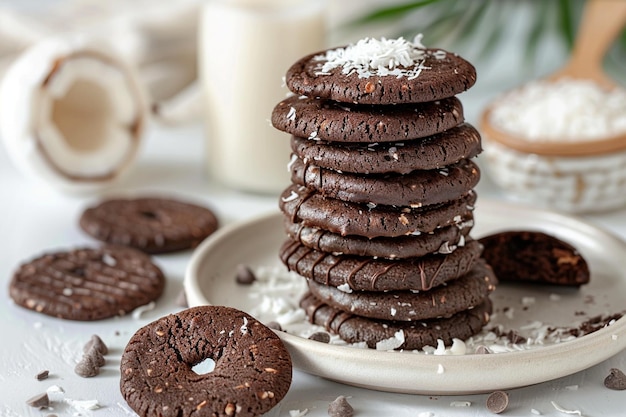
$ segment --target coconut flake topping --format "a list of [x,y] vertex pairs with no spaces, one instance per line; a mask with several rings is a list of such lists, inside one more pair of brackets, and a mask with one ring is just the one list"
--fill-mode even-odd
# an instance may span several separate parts
[[359,78],[368,78],[372,76],[395,76],[399,78],[406,76],[409,80],[417,78],[423,69],[430,69],[424,65],[426,54],[426,48],[421,44],[422,35],[418,34],[412,43],[402,38],[392,39],[380,38],[382,39],[365,38],[344,48],[339,48],[328,51],[324,54],[315,56],[313,60],[325,63],[319,65],[319,70],[315,75],[329,75],[334,68],[342,67],[342,73],[346,75],[357,74]]

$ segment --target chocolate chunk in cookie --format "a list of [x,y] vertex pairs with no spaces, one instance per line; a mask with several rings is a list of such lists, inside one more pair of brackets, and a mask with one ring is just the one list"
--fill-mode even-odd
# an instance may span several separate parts
[[356,105],[312,98],[292,96],[279,103],[274,109],[272,115],[272,123],[275,128],[299,137],[336,142],[353,142],[366,143],[389,142],[422,138],[440,133],[459,125],[464,121],[462,103],[455,97],[433,102],[384,106]]
[[347,292],[332,286],[328,286],[309,280],[308,284],[310,292],[319,300],[337,309],[360,316],[376,319],[402,321],[411,321],[445,317],[449,317],[454,314],[474,307],[483,303],[485,299],[495,288],[497,281],[491,269],[480,259],[469,272],[463,276],[446,284],[424,292],[401,291],[374,292],[366,291],[353,291]]
[[499,232],[479,239],[484,246],[483,256],[492,267],[496,275],[500,281],[517,281],[567,286],[579,286],[589,282],[590,276],[588,264],[578,250],[571,245],[555,237],[539,231],[520,231]]
[[133,247],[149,253],[164,253],[177,251],[195,247],[204,239],[215,231],[218,226],[218,220],[211,210],[197,205],[171,199],[146,197],[142,198],[123,198],[106,200],[93,207],[86,209],[80,219],[80,226],[87,233],[93,237],[105,242]]
[[415,171],[405,175],[395,174],[361,175],[341,172],[322,168],[312,164],[307,164],[298,158],[291,165],[291,178],[293,183],[317,190],[324,196],[354,203],[369,203],[387,205],[417,207],[447,202],[458,199],[465,195],[476,186],[480,178],[480,172],[478,166],[469,160],[462,160],[457,163],[437,170]]
[[63,319],[86,321],[95,320],[126,314],[139,307],[157,299],[164,290],[165,276],[146,253],[127,247],[108,245],[97,249],[83,248],[68,251],[45,254],[20,266],[14,274],[9,287],[10,297],[19,305],[38,312]]
[[365,342],[369,348],[385,349],[391,345],[391,349],[420,349],[426,346],[437,346],[438,340],[442,340],[446,344],[450,344],[453,338],[464,340],[479,332],[489,320],[492,307],[488,298],[480,305],[447,318],[408,322],[379,320],[362,317],[336,309],[315,298],[311,293],[307,293],[301,300],[300,305],[305,311],[311,322],[325,327],[328,331],[338,335],[345,341],[349,343]]
[[393,260],[345,255],[335,255],[315,250],[288,239],[280,249],[280,259],[292,271],[321,284],[361,291],[380,291],[411,290],[426,291],[444,283],[458,278],[469,272],[480,255],[482,247],[477,241],[470,240],[450,254],[446,255],[437,254],[416,258]]
[[[132,409],[142,417],[173,416],[182,417],[199,416],[235,416],[250,417],[264,414],[276,405],[287,393],[292,379],[292,365],[289,353],[276,334],[251,316],[241,311],[226,306],[200,306],[163,317],[138,330],[129,341],[121,358],[121,393]],[[216,364],[211,372],[199,374],[191,368],[208,359]]]
[[[364,104],[391,104],[428,102],[454,96],[470,88],[476,82],[476,70],[471,64],[456,54],[441,50],[425,48],[418,43],[408,42],[401,38],[392,40],[363,39],[356,44],[312,54],[304,57],[291,66],[286,73],[286,83],[289,89],[296,94],[344,102]],[[404,62],[393,61],[393,68],[389,68],[392,56],[387,55],[391,49],[399,55],[403,49]],[[387,44],[394,42],[393,47]]]

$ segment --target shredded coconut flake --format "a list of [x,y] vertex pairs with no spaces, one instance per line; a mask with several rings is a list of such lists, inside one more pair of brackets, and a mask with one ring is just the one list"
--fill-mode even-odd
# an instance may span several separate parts
[[377,350],[393,350],[400,347],[405,341],[405,336],[403,330],[399,330],[399,331],[395,333],[393,337],[377,342],[376,347]]
[[151,301],[151,302],[145,305],[137,307],[133,312],[132,315],[133,319],[137,320],[141,318],[141,317],[144,313],[149,311],[154,310],[156,305],[154,301]]
[[583,416],[582,412],[579,410],[569,410],[564,408],[552,400],[551,403],[556,410],[560,412],[565,414]]
[[357,74],[359,78],[368,78],[372,76],[394,76],[398,78],[406,77],[410,80],[418,77],[423,69],[430,69],[424,65],[426,54],[425,48],[421,43],[422,35],[417,35],[413,42],[406,41],[404,38],[392,39],[381,38],[380,40],[371,38],[360,39],[356,44],[352,44],[344,48],[339,48],[327,51],[325,54],[314,57],[315,60],[320,62],[319,69],[315,75],[329,75],[333,69],[341,67],[343,74],[348,75]]
[[592,81],[569,79],[564,79],[557,82],[537,81],[528,84],[521,88],[505,94],[494,103],[490,121],[500,129],[510,133],[522,136],[530,141],[553,141],[564,140],[572,142],[583,140],[600,139],[626,132],[626,89],[618,88],[609,92],[604,90]]
[[337,287],[338,290],[348,293],[352,293],[353,291],[351,287],[350,287],[348,283],[345,283],[338,286]]

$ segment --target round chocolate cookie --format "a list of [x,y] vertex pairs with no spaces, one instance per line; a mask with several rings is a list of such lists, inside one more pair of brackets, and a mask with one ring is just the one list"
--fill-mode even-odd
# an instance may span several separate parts
[[386,206],[380,205],[351,203],[331,198],[325,198],[319,192],[300,186],[291,185],[283,193],[279,201],[279,207],[288,219],[293,223],[300,223],[304,226],[324,229],[342,236],[351,235],[361,236],[369,238],[382,237],[395,237],[407,235],[416,235],[432,232],[438,228],[455,225],[461,229],[473,227],[473,213],[476,195],[472,190],[457,200],[448,203],[431,205],[419,208]]
[[349,343],[365,342],[369,348],[376,348],[379,342],[383,342],[379,348],[388,345],[382,341],[390,340],[395,341],[398,349],[410,350],[415,349],[421,349],[425,346],[437,346],[439,338],[447,345],[452,344],[452,339],[457,338],[463,340],[468,338],[479,332],[489,321],[492,308],[491,301],[486,297],[485,302],[471,309],[457,313],[448,318],[434,319],[420,321],[406,322],[378,320],[357,316],[334,308],[315,298],[311,293],[306,293],[299,304],[305,311],[311,322],[324,327],[330,332],[338,335],[345,341]]
[[134,247],[149,253],[164,253],[177,251],[195,247],[204,239],[216,230],[218,226],[217,218],[211,210],[189,203],[163,198],[133,198],[121,199],[104,200],[96,206],[85,210],[80,219],[80,225],[83,230],[94,238],[110,243]]
[[318,190],[323,196],[356,203],[369,203],[386,205],[419,207],[452,201],[460,198],[476,186],[480,178],[480,172],[478,166],[469,160],[462,160],[457,163],[437,170],[417,171],[405,175],[391,174],[364,175],[340,172],[305,163],[299,157],[291,165],[291,179],[293,183]]
[[[423,58],[410,67],[397,67],[406,74],[399,76],[392,72],[384,71],[385,75],[378,69],[361,68],[362,65],[348,58],[343,60],[344,65],[338,66],[327,71],[322,70],[325,64],[330,64],[327,51],[312,54],[304,57],[292,65],[286,73],[286,85],[295,94],[343,102],[365,104],[393,104],[427,102],[454,96],[470,88],[476,81],[476,72],[474,66],[454,53],[426,48],[423,52]],[[328,51],[336,54],[353,46]],[[361,60],[365,60],[369,57],[361,55]],[[354,70],[349,70],[351,65]]]
[[356,142],[365,143],[392,142],[427,137],[448,130],[464,122],[462,103],[455,97],[427,103],[403,104],[388,106],[357,105],[292,95],[275,106],[272,115],[272,125],[278,129],[299,137],[337,142]]
[[14,274],[9,287],[10,297],[20,306],[48,315],[64,319],[85,321],[96,320],[129,313],[136,308],[155,300],[163,293],[165,282],[164,275],[145,253],[126,247],[108,245],[97,249],[81,248],[68,251],[45,254],[20,266]]
[[[353,235],[342,236],[319,228],[307,227],[300,223],[291,223],[286,219],[285,228],[288,235],[292,240],[297,241],[308,247],[324,252],[336,254],[377,257],[392,259],[399,259],[424,256],[433,253],[450,253],[456,249],[457,245],[464,245],[465,238],[471,230],[471,226],[461,227],[455,225],[441,227],[429,233],[394,237],[383,237],[369,238]],[[471,223],[469,217],[463,224]]]
[[465,245],[446,255],[436,254],[415,258],[393,260],[345,255],[335,255],[314,250],[289,239],[280,247],[279,256],[288,269],[304,277],[322,284],[360,291],[399,291],[410,290],[427,291],[444,283],[458,278],[469,272],[480,255],[482,247],[477,241],[468,240]]
[[[132,409],[141,417],[237,416],[244,417],[259,416],[274,407],[284,396],[290,387],[292,376],[292,364],[288,351],[275,333],[249,315],[233,308],[221,306],[200,306],[163,317],[141,328],[132,336],[121,358],[121,393]],[[216,364],[211,372],[198,374],[191,368],[209,358]]]
[[492,266],[497,275],[503,281],[516,281],[533,283],[572,286],[578,286],[589,283],[590,277],[590,271],[586,261],[576,248],[565,242],[555,237],[539,231],[507,231],[486,236],[480,239],[484,246],[484,257]]
[[368,145],[345,144],[333,142],[317,141],[293,136],[291,140],[291,146],[294,154],[304,161],[311,162],[320,167],[338,171],[365,174],[379,174],[390,173],[407,174],[417,170],[429,170],[442,168],[458,162],[463,159],[473,158],[481,152],[481,139],[477,130],[468,124],[462,124],[443,133],[417,140],[402,142],[376,143]]
[[485,299],[495,288],[497,281],[490,267],[481,258],[466,275],[425,292],[399,291],[378,292],[360,291],[353,291],[349,293],[332,286],[328,286],[309,280],[308,284],[310,292],[319,300],[334,308],[360,316],[377,319],[401,321],[411,321],[445,317],[449,317],[454,314],[474,307],[483,303]]

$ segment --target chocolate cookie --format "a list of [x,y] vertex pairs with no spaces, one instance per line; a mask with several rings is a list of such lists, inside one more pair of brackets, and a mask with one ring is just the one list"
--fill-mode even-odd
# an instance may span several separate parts
[[448,283],[424,292],[398,291],[377,292],[361,291],[346,292],[332,286],[328,286],[309,280],[308,284],[310,292],[319,300],[334,308],[360,316],[376,319],[402,321],[411,321],[445,317],[449,317],[454,314],[474,307],[483,303],[485,299],[495,288],[497,281],[491,269],[480,259],[469,272],[461,277]]
[[[358,44],[305,56],[290,67],[286,74],[286,83],[289,89],[296,94],[344,102],[364,104],[391,104],[428,102],[454,96],[470,88],[476,82],[476,70],[470,63],[457,55],[446,51],[413,47],[413,52],[423,55],[410,66],[398,65],[395,73],[380,67],[371,68],[368,58],[375,59],[379,57],[364,55],[368,52],[360,53],[356,50],[362,46]],[[335,63],[339,63],[338,67],[325,69]],[[344,58],[335,59],[332,57],[343,54]],[[371,43],[377,40],[363,40]]]
[[138,307],[155,300],[162,294],[166,280],[161,271],[144,252],[125,247],[108,245],[97,249],[83,248],[43,255],[20,266],[13,276],[9,288],[10,297],[20,306],[59,318],[84,321],[97,320],[128,313]]
[[[450,253],[455,250],[458,245],[463,245],[471,227],[447,226],[436,229],[432,232],[391,238],[387,237],[370,238],[353,235],[344,236],[317,228],[307,227],[300,223],[292,223],[286,220],[285,225],[286,232],[291,239],[299,242],[308,247],[324,252],[362,256],[378,257],[392,259],[399,259],[424,256],[433,253]],[[464,224],[472,223],[471,218],[465,220]]]
[[[259,416],[274,407],[284,396],[290,387],[292,376],[292,365],[288,351],[275,333],[246,313],[229,307],[219,306],[202,306],[185,310],[159,319],[138,330],[129,341],[121,359],[121,393],[132,409],[142,417],[237,416],[244,417]],[[212,359],[215,364],[213,371],[199,375],[191,368],[207,359]]]
[[553,236],[537,231],[506,231],[483,237],[480,241],[485,247],[483,255],[501,281],[518,281],[569,286],[578,286],[588,283],[590,279],[588,264],[575,247]]
[[468,240],[465,245],[446,255],[435,254],[422,257],[397,260],[380,259],[347,255],[335,255],[315,250],[288,239],[282,246],[279,254],[282,261],[290,270],[321,284],[361,291],[429,290],[444,283],[458,278],[469,272],[480,255],[482,247],[477,241]]
[[382,205],[350,203],[331,198],[324,198],[319,192],[300,186],[292,185],[283,192],[279,201],[279,207],[286,216],[293,223],[300,223],[304,226],[324,229],[342,236],[355,235],[369,238],[382,237],[394,237],[432,232],[438,228],[454,225],[462,229],[471,228],[473,224],[473,213],[476,195],[472,190],[457,200],[442,204],[436,204],[419,208],[386,206]]
[[[369,348],[376,348],[377,343],[390,339],[397,339],[397,349],[409,350],[422,348],[426,346],[437,346],[438,340],[443,340],[445,344],[450,344],[453,338],[466,339],[477,333],[488,323],[492,308],[490,300],[487,298],[484,303],[472,309],[457,313],[447,318],[408,322],[378,320],[361,317],[336,309],[316,299],[311,293],[307,293],[300,302],[300,306],[304,309],[311,322],[324,327],[330,332],[337,334],[345,341],[349,343],[365,342]],[[398,340],[398,333],[402,337]]]
[[448,130],[464,122],[463,109],[460,101],[455,97],[432,102],[389,106],[356,105],[312,98],[292,96],[279,103],[274,109],[272,115],[272,125],[278,129],[299,137],[337,142],[356,142],[365,143],[392,142],[427,137]]
[[100,203],[96,206],[85,210],[80,219],[80,225],[83,230],[94,238],[110,243],[134,247],[149,253],[164,253],[177,251],[195,247],[204,239],[216,230],[218,226],[217,218],[211,210],[189,203],[163,198],[130,198],[126,199],[111,199]]
[[455,164],[437,170],[417,171],[404,175],[394,174],[361,175],[336,171],[305,163],[298,158],[291,165],[291,179],[293,183],[315,189],[326,197],[357,203],[370,203],[388,205],[418,207],[447,202],[458,199],[465,195],[476,186],[480,178],[480,172],[478,166],[469,160],[462,160]]
[[481,139],[479,133],[470,124],[462,124],[443,133],[416,140],[402,142],[374,143],[369,145],[333,143],[311,140],[294,136],[291,140],[291,146],[293,151],[301,160],[313,163],[317,166],[337,171],[364,174],[377,174],[392,173],[407,174],[413,171],[438,169],[458,162],[463,159],[473,158],[481,152]]

